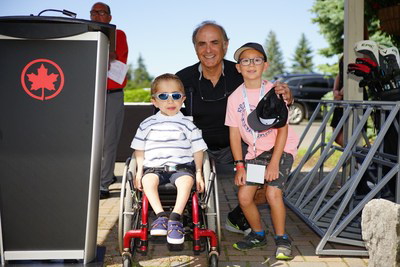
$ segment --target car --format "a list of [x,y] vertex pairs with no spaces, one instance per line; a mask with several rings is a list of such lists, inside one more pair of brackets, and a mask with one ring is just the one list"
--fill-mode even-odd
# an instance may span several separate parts
[[289,124],[298,124],[305,119],[309,119],[312,114],[315,110],[318,104],[319,103],[315,103],[302,101],[302,99],[306,99],[319,100],[327,93],[332,91],[334,83],[334,78],[323,74],[313,73],[307,74],[284,74],[275,76],[274,80],[287,83],[292,92],[294,98],[294,102],[289,108]]

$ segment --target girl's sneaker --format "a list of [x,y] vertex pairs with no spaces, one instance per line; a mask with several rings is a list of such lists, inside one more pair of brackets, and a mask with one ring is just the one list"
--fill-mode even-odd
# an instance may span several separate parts
[[281,260],[289,260],[293,259],[291,245],[291,241],[290,241],[288,236],[286,234],[282,236],[275,236],[275,243],[277,247],[276,250],[276,259]]
[[235,248],[242,251],[246,251],[252,249],[265,246],[267,243],[266,239],[266,235],[262,236],[261,236],[257,234],[253,231],[252,231],[246,236],[245,236],[243,240],[236,243],[232,246]]

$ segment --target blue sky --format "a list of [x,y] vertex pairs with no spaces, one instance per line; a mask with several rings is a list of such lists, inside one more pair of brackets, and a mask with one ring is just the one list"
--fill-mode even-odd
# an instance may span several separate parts
[[[228,0],[204,0],[200,1],[186,0],[148,0],[144,1],[126,0],[103,1],[111,6],[113,18],[111,22],[126,32],[130,51],[128,62],[135,66],[140,53],[149,72],[153,77],[166,72],[174,73],[181,69],[198,61],[191,40],[193,29],[201,22],[205,20],[213,20],[220,24],[226,29],[230,42],[226,59],[233,60],[233,52],[243,44],[250,41],[264,44],[268,34],[271,30],[275,32],[285,60],[286,68],[292,64],[290,60],[303,32],[306,36],[314,53],[314,65],[337,62],[337,58],[328,59],[318,55],[317,50],[328,46],[316,24],[312,24],[311,20],[314,15],[310,11],[313,1],[309,0],[254,0],[250,1]],[[95,1],[79,0],[0,0],[0,16],[9,16],[37,14],[44,9],[66,9],[77,13],[77,19],[89,19],[89,12],[92,5]],[[47,12],[43,15],[58,16],[58,13]]]

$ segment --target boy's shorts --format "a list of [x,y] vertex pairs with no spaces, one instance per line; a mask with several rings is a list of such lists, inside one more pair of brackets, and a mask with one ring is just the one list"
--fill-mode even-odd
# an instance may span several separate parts
[[[290,153],[283,152],[279,165],[279,175],[278,179],[268,182],[264,179],[264,184],[276,187],[282,190],[290,172],[294,161],[293,157]],[[258,156],[255,159],[247,160],[246,159],[246,163],[249,163],[263,165],[268,166],[269,163],[271,159],[273,151],[273,147],[271,150],[263,152],[263,153]],[[253,183],[247,183],[247,185],[254,185],[258,186],[261,184]]]
[[181,168],[177,167],[177,170],[171,172],[163,170],[163,168],[145,168],[144,171],[142,178],[148,173],[152,173],[156,174],[159,178],[159,185],[170,183],[174,185],[177,179],[182,176],[191,176],[194,180],[194,175],[195,171],[194,164],[181,164],[183,165],[178,165],[176,166],[181,166],[185,165],[185,166]]

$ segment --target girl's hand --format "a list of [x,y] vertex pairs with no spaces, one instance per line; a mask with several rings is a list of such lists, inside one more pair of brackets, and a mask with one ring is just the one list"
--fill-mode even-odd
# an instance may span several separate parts
[[266,169],[266,171],[264,177],[266,181],[270,182],[279,178],[279,163],[271,163],[273,162],[269,163]]
[[243,164],[243,167],[239,168],[236,169],[235,180],[235,185],[239,186],[247,184],[246,183],[246,178],[247,180],[246,171]]

